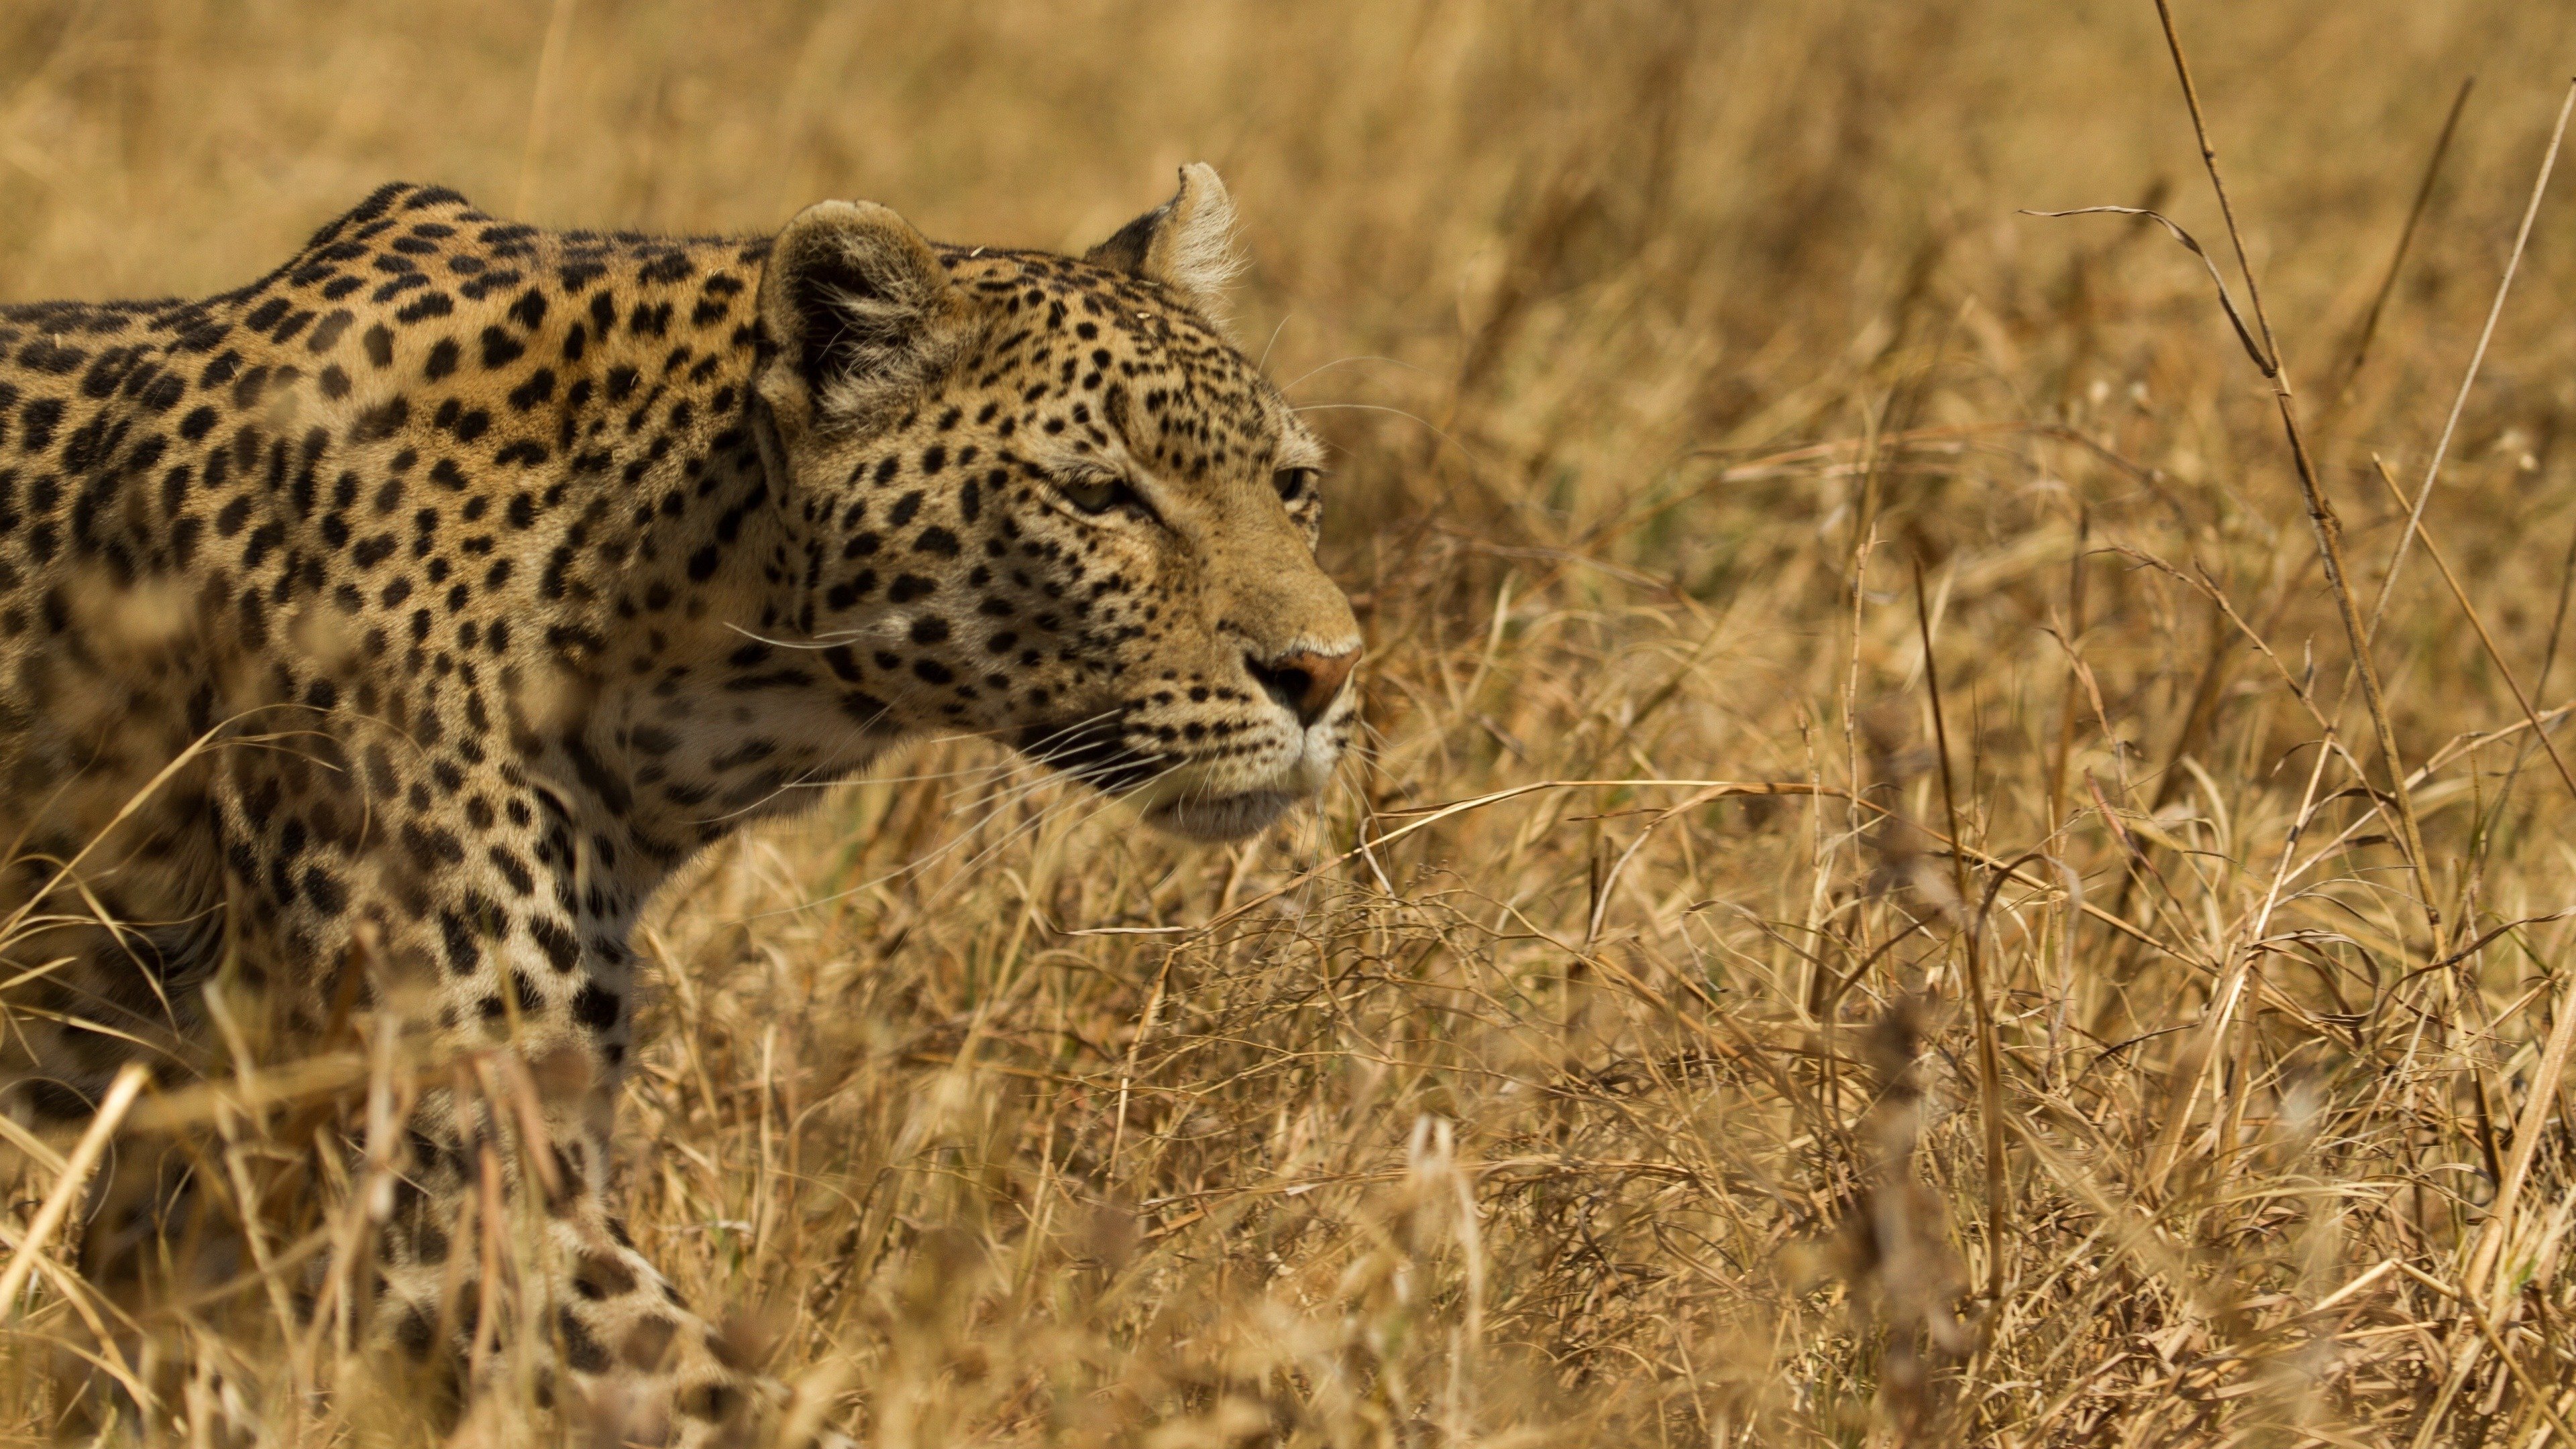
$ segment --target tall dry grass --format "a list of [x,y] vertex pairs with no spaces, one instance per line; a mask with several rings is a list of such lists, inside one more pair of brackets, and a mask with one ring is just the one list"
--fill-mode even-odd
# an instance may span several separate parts
[[[836,1423],[879,1445],[2557,1444],[2576,1415],[2576,1166],[2566,1125],[2571,796],[2502,670],[2556,729],[2576,684],[2565,650],[2576,530],[2576,218],[2550,199],[2401,574],[2387,571],[2504,264],[2576,45],[2576,11],[2478,0],[2184,7],[2178,21],[2362,608],[2404,789],[2393,788],[2273,404],[2192,258],[2142,220],[2019,215],[2102,203],[2158,207],[2231,260],[2147,0],[1786,5],[1510,0],[920,6],[609,0],[399,6],[290,0],[20,0],[0,14],[0,290],[12,297],[208,291],[247,278],[385,176],[443,181],[540,223],[755,230],[826,194],[883,199],[943,237],[1078,246],[1162,195],[1175,162],[1212,159],[1236,189],[1258,261],[1238,329],[1340,450],[1326,552],[1369,628],[1370,749],[1318,812],[1243,850],[1181,849],[967,741],[931,744],[695,869],[642,933],[660,982],[626,1109],[630,1220],[645,1247]],[[251,1385],[262,1445],[419,1440],[360,1393],[295,1397],[343,1368],[279,1325],[256,1273],[234,1311],[176,1314],[162,1349]],[[98,1309],[50,1271],[11,1312],[0,1413],[30,1437],[59,1409],[37,1367]],[[295,1149],[309,1113],[228,1107],[217,1158]],[[2400,267],[2389,267],[2461,79],[2478,77]],[[13,1243],[56,1178],[36,1153],[15,1168]]]

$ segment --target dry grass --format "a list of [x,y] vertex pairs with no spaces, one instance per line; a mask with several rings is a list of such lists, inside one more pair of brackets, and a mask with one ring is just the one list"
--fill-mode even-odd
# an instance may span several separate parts
[[[995,750],[936,743],[695,870],[643,934],[661,983],[627,1106],[631,1219],[644,1246],[871,1444],[2559,1444],[2576,1409],[2576,1148],[2567,1133],[2572,802],[2515,696],[2558,722],[2576,516],[2576,219],[2549,203],[2375,639],[2394,790],[2273,405],[2190,256],[2138,220],[2015,214],[2108,203],[2158,207],[2229,257],[2147,0],[1771,5],[1635,1],[930,7],[631,0],[372,6],[301,0],[22,0],[0,15],[0,293],[198,292],[241,281],[386,175],[442,181],[540,222],[754,230],[825,194],[884,199],[940,236],[1075,245],[1160,197],[1175,162],[1216,161],[1243,202],[1259,264],[1238,326],[1341,449],[1327,553],[1369,626],[1372,748],[1320,812],[1242,851],[1184,851],[1065,791],[1021,796]],[[2576,15],[2523,3],[2188,5],[2178,19],[2365,622],[2406,520],[2371,461],[2417,488],[2500,274],[2576,45]],[[258,1281],[178,1336],[189,1357],[268,1384],[266,1445],[391,1437],[359,1397],[288,1399],[335,1364],[282,1352]],[[41,1272],[0,1358],[0,1429],[36,1436],[51,1410],[37,1343],[84,1338],[79,1294]],[[2392,289],[2381,285],[2461,77],[2479,76]],[[300,1119],[276,1106],[226,1116],[226,1161],[250,1161]],[[30,1160],[11,1194],[13,1242],[55,1180]],[[1983,978],[1996,1057],[1988,1088],[1967,983]],[[2002,1202],[1991,1197],[1985,1112],[2001,1131]]]

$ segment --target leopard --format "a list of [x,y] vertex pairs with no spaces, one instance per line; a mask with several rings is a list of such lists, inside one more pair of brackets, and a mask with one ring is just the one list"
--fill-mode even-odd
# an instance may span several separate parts
[[[1212,167],[1185,166],[1175,195],[1084,252],[937,243],[883,204],[827,199],[767,235],[690,237],[543,228],[496,218],[444,187],[386,184],[249,286],[203,299],[0,306],[0,980],[0,1106],[34,1134],[76,1131],[131,1063],[162,1093],[351,1042],[354,1021],[393,1022],[413,1084],[392,1122],[336,1130],[344,1194],[378,1185],[358,1265],[323,1255],[290,1272],[299,1306],[393,1363],[448,1364],[451,1417],[498,1393],[479,1379],[509,1334],[538,1363],[537,1402],[616,1406],[620,1442],[744,1443],[784,1393],[641,1252],[617,1212],[616,1118],[646,972],[630,934],[655,893],[719,841],[802,808],[910,738],[980,735],[1188,842],[1243,841],[1318,796],[1359,730],[1360,623],[1318,558],[1327,449],[1232,334],[1225,304],[1242,264],[1234,202]],[[103,1174],[80,1241],[80,1272],[181,1292],[163,1242],[187,1173],[141,1169],[122,1198]],[[543,1224],[538,1261],[484,1304],[472,1235],[498,1211]]]

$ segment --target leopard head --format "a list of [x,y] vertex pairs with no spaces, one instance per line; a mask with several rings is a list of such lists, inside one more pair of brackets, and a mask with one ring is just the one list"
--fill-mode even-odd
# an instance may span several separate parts
[[784,479],[803,557],[799,626],[832,666],[845,711],[866,729],[989,733],[1095,787],[1131,798],[1150,822],[1184,836],[1221,841],[1257,832],[1325,784],[1357,726],[1352,674],[1362,640],[1346,598],[1315,561],[1325,450],[1217,321],[1222,291],[1236,265],[1230,200],[1212,168],[1184,167],[1178,194],[1082,256],[935,245],[889,208],[829,201],[801,212],[774,242],[758,293],[764,350],[756,382],[772,476]]

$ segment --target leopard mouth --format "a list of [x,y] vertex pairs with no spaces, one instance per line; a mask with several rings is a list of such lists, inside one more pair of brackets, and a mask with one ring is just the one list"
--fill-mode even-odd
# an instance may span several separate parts
[[1112,714],[1070,724],[1043,724],[1024,727],[1012,741],[1023,755],[1107,794],[1123,794],[1146,785],[1170,771],[1178,762],[1137,749],[1128,742],[1119,716]]
[[1261,833],[1314,790],[1270,783],[1229,788],[1191,777],[1198,773],[1186,757],[1138,749],[1132,744],[1115,716],[1074,725],[1041,725],[1024,728],[1013,741],[1023,754],[1103,793],[1128,798],[1148,825],[1185,839],[1212,843],[1230,842]]

